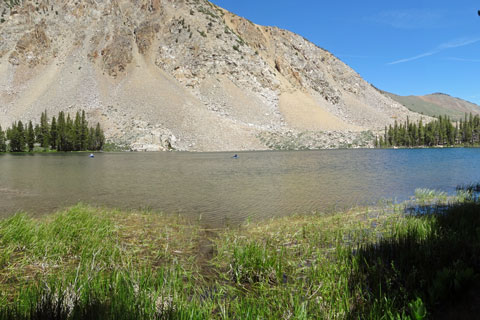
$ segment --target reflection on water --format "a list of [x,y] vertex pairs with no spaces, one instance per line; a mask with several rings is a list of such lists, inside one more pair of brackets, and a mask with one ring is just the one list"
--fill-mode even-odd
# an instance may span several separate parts
[[316,211],[331,210],[336,207],[348,207],[353,205],[373,203],[383,198],[402,200],[411,196],[416,188],[432,188],[453,192],[458,184],[480,181],[480,149],[414,149],[410,150],[346,150],[291,152],[249,152],[239,153],[239,159],[233,159],[231,153],[111,153],[97,154],[93,160],[86,154],[70,154],[0,155],[0,215],[5,216],[21,210],[33,213],[43,213],[79,202],[123,208],[150,208],[172,213],[181,213],[203,221],[210,225],[237,224],[249,217],[253,219]]

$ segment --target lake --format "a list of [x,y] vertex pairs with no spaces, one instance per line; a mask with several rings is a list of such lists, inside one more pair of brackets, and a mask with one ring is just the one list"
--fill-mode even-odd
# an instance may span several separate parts
[[146,208],[185,215],[202,221],[209,226],[235,225],[249,219],[253,220],[286,215],[347,208],[360,204],[373,204],[382,199],[406,200],[413,195],[416,188],[430,188],[454,193],[456,185],[480,181],[480,149],[457,149],[338,150],[277,152],[239,152],[239,159],[233,159],[231,153],[99,153],[92,159],[85,153],[59,154],[0,154],[0,216],[4,217],[19,211],[26,211],[33,214],[42,214],[80,202],[116,208]]

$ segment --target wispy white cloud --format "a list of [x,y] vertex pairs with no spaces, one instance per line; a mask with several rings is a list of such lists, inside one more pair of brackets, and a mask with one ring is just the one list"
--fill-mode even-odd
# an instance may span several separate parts
[[462,38],[443,43],[438,46],[432,50],[426,52],[415,56],[398,60],[388,63],[388,65],[393,65],[412,61],[437,54],[445,50],[466,46],[479,42],[480,38]]
[[480,63],[480,59],[471,59],[467,58],[453,57],[447,57],[443,59],[446,60],[452,61],[467,62],[471,62]]
[[366,20],[391,26],[392,27],[402,29],[409,29],[428,28],[437,27],[443,25],[443,21],[445,16],[445,12],[433,9],[405,9],[403,10],[395,10],[383,11],[373,16],[367,17]]
[[473,44],[480,41],[480,37],[475,37],[477,38],[462,38],[458,39],[448,42],[441,44],[438,48],[441,50],[453,48],[462,47],[468,45]]
[[426,57],[433,55],[441,51],[431,51],[413,57],[402,59],[388,63],[388,65],[393,65],[408,62],[412,61]]

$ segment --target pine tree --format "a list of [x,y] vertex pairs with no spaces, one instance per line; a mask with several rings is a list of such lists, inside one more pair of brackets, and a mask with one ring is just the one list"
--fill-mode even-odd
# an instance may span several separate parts
[[74,149],[75,151],[79,151],[82,150],[82,124],[80,114],[77,110],[74,122]]
[[14,125],[13,123],[12,126],[8,128],[7,127],[6,134],[6,138],[7,142],[9,139],[10,141],[12,137],[12,133]]
[[20,120],[18,123],[13,123],[11,127],[7,132],[7,137],[10,141],[9,148],[11,152],[23,152],[25,149],[25,136],[23,124]]
[[5,152],[7,151],[6,138],[4,130],[3,132],[1,125],[0,127],[0,152]]
[[387,126],[385,126],[384,139],[384,143],[387,148],[388,146],[388,131]]
[[388,146],[396,146],[394,145],[393,134],[393,129],[391,125],[389,125],[387,134],[388,138]]
[[47,115],[47,111],[45,110],[41,115],[40,126],[42,137],[41,146],[45,148],[48,148],[50,144],[49,142],[50,140],[49,128]]
[[75,137],[75,133],[73,121],[70,116],[70,114],[67,114],[66,125],[66,131],[65,129],[66,135],[66,147],[64,151],[73,151],[74,149]]
[[418,136],[419,141],[419,145],[424,146],[425,144],[425,130],[424,126],[422,122],[422,119],[419,120],[419,126],[418,124],[419,130],[418,128],[419,132]]
[[455,128],[452,123],[449,117],[447,117],[447,135],[448,145],[454,145],[455,143]]
[[51,122],[50,131],[50,145],[52,149],[56,149],[57,147],[58,134],[57,131],[57,125],[55,116],[54,115]]
[[84,110],[82,110],[81,121],[81,150],[83,151],[87,149],[88,147],[88,134],[89,130],[88,127],[88,123],[86,119],[86,115]]
[[102,129],[101,128],[99,123],[97,123],[95,131],[95,149],[93,150],[101,150],[103,147],[105,140],[104,134]]
[[385,144],[383,139],[380,135],[379,143],[379,147],[382,148],[386,147],[385,146]]
[[10,152],[15,149],[17,148],[17,144],[18,144],[17,140],[16,123],[12,123],[11,127],[7,128],[6,133],[6,139],[10,141],[9,142],[8,148]]
[[41,145],[43,141],[43,136],[42,131],[39,124],[35,124],[34,130],[36,138],[36,142],[40,144]]
[[398,144],[397,145],[398,139],[398,124],[396,120],[395,119],[393,130],[393,135],[392,144],[393,146],[397,146]]
[[[33,151],[35,143],[39,143],[42,147],[56,149],[59,151],[67,151],[100,150],[103,148],[105,141],[104,133],[99,123],[95,127],[89,127],[84,110],[76,112],[75,119],[71,118],[70,114],[66,114],[62,111],[58,113],[58,118],[53,117],[50,125],[49,125],[46,111],[41,113],[40,124],[33,125],[31,120],[26,127],[21,121],[15,122],[4,132],[0,126],[0,152],[10,151],[14,152]],[[377,142],[380,147],[380,142]]]
[[467,143],[471,143],[472,135],[472,129],[469,121],[464,124],[464,142]]
[[23,124],[22,121],[18,121],[17,125],[18,139],[19,143],[19,147],[18,152],[24,152],[25,150],[26,139],[25,138],[25,129]]
[[418,128],[416,124],[413,124],[412,127],[411,132],[412,130],[412,145],[414,146],[419,146],[418,131],[419,133]]
[[58,116],[57,133],[57,143],[56,141],[58,151],[66,151],[66,126],[64,113],[65,112],[61,111]]
[[470,132],[469,133],[470,137],[469,141],[472,146],[474,143],[474,127],[473,116],[471,112],[470,111],[469,118],[469,128]]
[[88,143],[88,150],[92,150],[91,151],[95,150],[95,129],[92,127],[89,128]]
[[438,119],[438,145],[442,145],[444,144],[445,136],[446,135],[444,122],[442,116],[440,115]]
[[28,147],[28,151],[31,152],[32,152],[34,148],[35,138],[34,128],[32,122],[33,121],[29,121],[28,128],[27,127],[26,142]]
[[475,115],[474,120],[473,118],[474,135],[474,139],[476,143],[479,143],[480,141],[480,119],[479,115]]

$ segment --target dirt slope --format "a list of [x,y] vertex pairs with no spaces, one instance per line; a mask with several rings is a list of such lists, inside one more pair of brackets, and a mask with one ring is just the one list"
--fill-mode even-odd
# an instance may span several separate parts
[[226,11],[204,0],[116,0],[112,1],[27,0],[11,8],[4,2],[0,3],[1,20],[0,27],[0,124],[5,127],[15,120],[37,119],[44,109],[52,116],[61,110],[73,112],[81,108],[86,109],[89,121],[100,121],[106,130],[107,138],[136,150],[164,150],[171,146],[178,150],[204,151],[268,149],[273,147],[265,141],[273,136],[280,146],[284,136],[295,149],[289,138],[307,133],[325,144],[307,144],[313,148],[339,145],[338,141],[327,138],[342,136],[346,143],[357,141],[362,131],[379,129],[395,120],[414,119],[420,117],[376,90],[355,72],[331,54],[296,34],[276,28],[260,26]]

